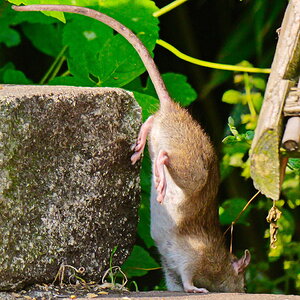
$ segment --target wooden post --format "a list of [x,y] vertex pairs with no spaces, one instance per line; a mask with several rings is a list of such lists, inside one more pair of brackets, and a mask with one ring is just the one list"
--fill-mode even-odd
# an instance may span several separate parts
[[288,120],[285,131],[282,141],[282,146],[288,151],[295,151],[299,149],[300,147],[300,117],[292,117],[288,119]]
[[281,142],[283,114],[283,106],[291,87],[295,86],[295,79],[299,76],[300,64],[300,0],[290,0],[285,13],[273,62],[270,76],[268,82],[263,103],[250,153],[251,167],[251,176],[254,182],[255,187],[268,197],[278,201],[280,193],[280,155],[279,150]]

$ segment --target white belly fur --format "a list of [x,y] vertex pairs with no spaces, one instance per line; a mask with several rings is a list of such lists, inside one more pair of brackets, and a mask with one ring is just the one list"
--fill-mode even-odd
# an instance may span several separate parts
[[151,203],[151,234],[160,252],[163,256],[170,268],[179,273],[181,273],[179,269],[179,264],[182,265],[182,257],[186,255],[179,249],[183,250],[182,243],[183,242],[176,232],[176,227],[181,218],[180,212],[178,209],[179,205],[184,201],[184,193],[173,181],[165,167],[166,178],[167,182],[166,194],[162,204],[159,203],[156,199],[157,194],[152,180]]

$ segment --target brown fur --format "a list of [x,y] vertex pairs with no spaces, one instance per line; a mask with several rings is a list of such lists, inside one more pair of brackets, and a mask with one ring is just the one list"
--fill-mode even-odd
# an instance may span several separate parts
[[163,146],[169,157],[169,162],[167,166],[169,172],[176,184],[184,190],[187,199],[180,209],[184,216],[178,228],[178,232],[182,234],[197,234],[204,231],[220,235],[220,231],[218,219],[218,206],[216,200],[216,196],[218,191],[219,177],[217,158],[209,138],[200,126],[190,115],[187,111],[175,103],[172,103],[165,112],[166,108],[159,111],[155,117],[155,122],[162,129],[161,135],[166,135],[167,144]]
[[[194,263],[189,267],[193,275],[193,281],[196,287],[204,287],[212,292],[244,292],[244,282],[243,273],[237,273],[234,269],[232,263],[235,257],[228,252],[220,226],[218,212],[218,204],[216,199],[219,183],[219,175],[217,159],[215,152],[209,138],[197,122],[195,122],[187,111],[175,103],[164,104],[155,117],[153,127],[154,134],[150,134],[150,142],[154,145],[153,154],[159,148],[165,150],[169,158],[167,168],[173,180],[185,192],[185,200],[178,209],[180,213],[180,219],[175,228],[178,240],[182,240],[181,247]],[[179,275],[173,272],[165,263],[165,271],[174,277]]]

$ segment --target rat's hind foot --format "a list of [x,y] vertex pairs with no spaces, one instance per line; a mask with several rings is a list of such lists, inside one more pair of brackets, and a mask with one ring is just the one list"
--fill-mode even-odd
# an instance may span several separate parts
[[157,191],[157,202],[162,203],[166,193],[167,182],[166,181],[164,166],[167,164],[169,159],[166,151],[160,150],[160,151],[156,159],[154,166],[155,167],[154,172],[156,178],[155,179],[155,187]]
[[131,157],[132,164],[134,164],[140,159],[145,147],[146,143],[147,137],[152,127],[154,117],[152,116],[150,116],[144,123],[141,128],[136,142],[131,148],[131,150],[135,151],[135,152]]
[[198,288],[191,284],[186,283],[182,284],[184,285],[184,291],[188,293],[208,293],[209,291],[207,289],[203,288]]
[[182,275],[182,279],[184,291],[188,293],[209,293],[209,291],[207,289],[203,288],[199,288],[194,286],[193,283],[190,278],[190,274],[185,274],[187,273],[183,274]]

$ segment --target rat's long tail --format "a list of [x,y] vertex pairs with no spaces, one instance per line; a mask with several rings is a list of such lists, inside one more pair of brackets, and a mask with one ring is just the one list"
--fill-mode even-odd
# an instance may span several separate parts
[[161,76],[154,61],[146,48],[136,35],[129,29],[114,19],[102,13],[92,9],[77,6],[67,5],[29,5],[25,6],[12,6],[13,9],[17,11],[59,11],[72,13],[84,15],[97,20],[107,25],[116,31],[124,37],[135,49],[138,53],[146,68],[152,81],[160,101],[160,106],[165,106],[172,102],[168,92]]

